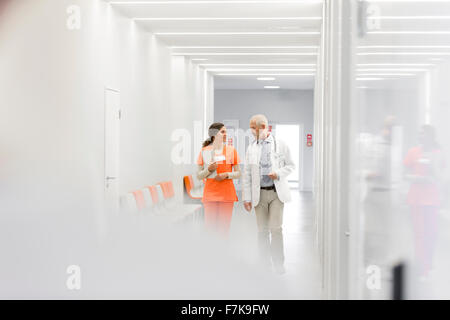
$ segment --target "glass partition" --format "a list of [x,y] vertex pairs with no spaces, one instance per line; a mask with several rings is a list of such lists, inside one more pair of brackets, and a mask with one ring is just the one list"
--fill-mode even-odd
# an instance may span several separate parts
[[449,280],[450,252],[449,176],[448,172],[450,141],[450,1],[362,1],[352,0],[353,11],[357,32],[353,33],[352,67],[356,85],[352,90],[354,104],[351,109],[357,114],[355,150],[356,154],[350,155],[358,160],[353,175],[357,181],[359,196],[352,199],[359,224],[356,237],[358,253],[353,263],[357,263],[357,297],[365,299],[388,299],[392,297],[393,278],[391,269],[401,263],[405,264],[406,276],[405,297],[411,299],[450,298]]

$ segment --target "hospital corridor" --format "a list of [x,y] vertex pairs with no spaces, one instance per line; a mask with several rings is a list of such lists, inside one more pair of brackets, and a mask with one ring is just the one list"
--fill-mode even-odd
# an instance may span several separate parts
[[450,0],[0,0],[0,300],[183,300],[187,304],[176,304],[179,315],[194,314],[192,301],[227,300],[271,301],[281,300],[450,300],[450,138]]

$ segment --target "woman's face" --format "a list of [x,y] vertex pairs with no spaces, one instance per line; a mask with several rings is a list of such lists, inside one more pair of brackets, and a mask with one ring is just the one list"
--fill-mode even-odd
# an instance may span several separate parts
[[217,141],[221,141],[226,142],[227,140],[227,130],[225,126],[221,128],[217,134],[215,138]]

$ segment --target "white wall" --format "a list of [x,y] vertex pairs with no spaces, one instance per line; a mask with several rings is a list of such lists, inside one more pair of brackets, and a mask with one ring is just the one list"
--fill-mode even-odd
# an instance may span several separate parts
[[[180,57],[172,58],[167,47],[150,34],[143,31],[130,20],[118,14],[105,2],[98,0],[39,0],[5,1],[0,6],[0,138],[0,244],[3,262],[0,268],[0,297],[31,297],[60,296],[61,283],[65,283],[65,266],[88,259],[86,251],[98,240],[103,204],[104,139],[103,135],[104,111],[104,87],[120,90],[123,119],[121,123],[120,194],[165,180],[173,180],[179,195],[182,190],[182,174],[191,172],[192,166],[176,166],[172,164],[170,151],[174,143],[170,139],[174,129],[185,128],[192,132],[195,120],[203,121],[202,71]],[[74,3],[81,8],[81,30],[71,30],[66,27],[68,15],[65,9]]]
[[[215,121],[220,121],[234,119],[238,119],[241,129],[248,130],[250,116],[261,113],[265,114],[269,120],[275,123],[287,124],[291,123],[303,124],[304,128],[303,147],[304,156],[303,161],[303,173],[300,169],[300,178],[303,183],[304,190],[312,191],[313,163],[313,147],[306,147],[306,134],[310,133],[313,134],[313,128],[314,120],[313,115],[314,111],[313,104],[313,90],[215,90],[215,108],[214,117]],[[244,154],[239,155],[243,158]]]

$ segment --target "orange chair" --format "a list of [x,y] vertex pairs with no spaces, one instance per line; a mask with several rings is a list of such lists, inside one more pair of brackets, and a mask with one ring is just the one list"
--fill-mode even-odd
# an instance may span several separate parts
[[146,200],[146,208],[157,214],[160,213],[161,201],[160,203],[157,191],[156,186],[147,186],[143,188],[144,197]]
[[202,189],[201,192],[197,192],[199,191],[195,186],[193,179],[191,175],[187,176],[184,176],[183,181],[184,179],[184,182],[185,190],[190,199],[197,200],[201,200],[202,198]]
[[162,192],[163,190],[165,208],[168,215],[174,216],[178,220],[183,220],[192,216],[194,221],[198,213],[202,210],[202,206],[198,204],[190,204],[176,203],[175,194],[173,184],[170,180],[165,182],[161,182],[157,184],[161,186]]
[[137,190],[132,192],[135,198],[137,206],[137,209],[140,211],[144,209],[145,209],[145,201],[144,196],[142,190]]
[[156,186],[147,186],[146,188],[148,189],[151,195],[153,205],[159,204],[157,203],[159,202]]
[[176,223],[188,220],[198,221],[202,211],[202,206],[198,204],[189,204],[177,203],[174,187],[172,181],[165,181],[152,186],[147,186],[142,189],[130,192],[121,197],[121,202],[122,210],[132,213],[153,213],[170,220],[172,223]]
[[163,191],[164,198],[167,200],[170,200],[174,198],[174,196],[175,196],[172,182],[161,182],[158,184],[162,186],[161,187]]

